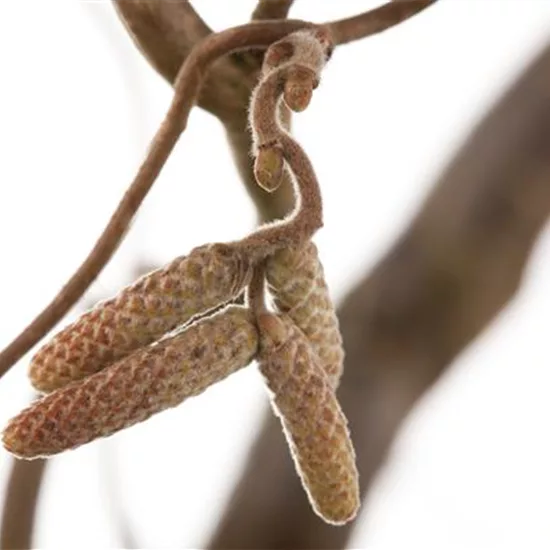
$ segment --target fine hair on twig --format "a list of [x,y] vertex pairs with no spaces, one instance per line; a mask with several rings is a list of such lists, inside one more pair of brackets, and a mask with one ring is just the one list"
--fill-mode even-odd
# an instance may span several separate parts
[[265,47],[283,36],[312,24],[300,21],[267,21],[233,28],[208,36],[190,53],[177,76],[173,101],[160,127],[136,176],[89,255],[52,301],[19,336],[0,353],[0,376],[4,373],[57,323],[83,294],[111,257],[120,243],[135,213],[151,188],[181,134],[185,130],[189,113],[199,92],[206,70],[219,58],[229,53],[255,47]]

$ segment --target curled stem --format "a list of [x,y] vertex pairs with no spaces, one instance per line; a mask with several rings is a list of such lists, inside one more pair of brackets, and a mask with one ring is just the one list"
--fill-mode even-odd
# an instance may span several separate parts
[[[250,261],[260,261],[282,247],[297,246],[309,240],[316,230],[322,227],[322,200],[318,181],[311,163],[306,153],[284,128],[280,118],[280,105],[283,99],[288,104],[289,83],[294,85],[298,74],[300,86],[309,86],[311,90],[318,85],[320,73],[326,62],[331,48],[330,34],[323,27],[296,32],[273,44],[266,52],[263,70],[264,75],[253,94],[250,111],[250,121],[254,143],[253,153],[257,156],[256,169],[260,186],[275,189],[279,179],[277,155],[281,155],[294,182],[296,201],[295,209],[287,218],[261,227],[238,244],[245,249]],[[309,101],[294,100],[304,95],[293,95],[289,106],[295,110],[303,110]],[[302,78],[304,72],[312,75],[309,80]],[[273,154],[267,155],[267,150]]]
[[322,201],[318,181],[310,161],[303,149],[289,135],[281,134],[279,138],[279,142],[284,152],[285,160],[291,168],[297,190],[297,202],[294,210],[287,218],[263,226],[240,241],[238,245],[243,249],[251,262],[259,262],[283,247],[298,246],[308,240],[322,225]]
[[0,376],[6,373],[11,367],[18,360],[56,325],[84,293],[113,255],[128,229],[133,217],[155,181],[181,134],[185,130],[189,113],[194,104],[207,70],[214,61],[226,54],[248,48],[265,47],[284,36],[299,29],[311,27],[310,23],[289,20],[261,22],[236,27],[208,36],[192,50],[179,72],[174,85],[175,89],[173,101],[151,144],[145,159],[140,167],[136,176],[89,255],[52,301],[0,354]]

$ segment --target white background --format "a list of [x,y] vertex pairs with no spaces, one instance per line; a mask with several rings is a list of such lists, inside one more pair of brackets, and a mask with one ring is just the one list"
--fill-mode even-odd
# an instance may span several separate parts
[[[55,294],[87,253],[134,174],[171,98],[171,90],[137,53],[107,1],[29,0],[0,3],[0,175],[3,183],[0,210],[0,347],[6,345]],[[546,0],[442,0],[440,4],[396,29],[337,50],[308,111],[296,117],[296,134],[310,155],[321,181],[325,199],[325,227],[317,237],[334,297],[339,298],[365,270],[373,266],[405,226],[450,155],[495,98],[543,44],[550,32],[550,3]],[[465,353],[406,423],[390,460],[366,503],[352,546],[373,549],[534,549],[550,547],[550,373],[548,340],[550,301],[550,235],[544,234],[536,247],[520,296]],[[248,368],[199,397],[104,442],[95,443],[53,460],[41,496],[35,545],[46,548],[93,548],[118,546],[116,516],[121,505],[144,547],[202,547],[224,504],[255,432],[266,397],[255,367]],[[87,296],[87,303],[113,293],[131,278],[131,266],[139,261],[164,263],[203,242],[230,240],[243,235],[254,225],[255,213],[235,173],[219,122],[196,109],[187,130],[157,183],[124,245]],[[0,382],[0,420],[2,424],[25,404],[31,393],[25,374],[28,356]],[[246,21],[255,2],[195,1],[198,10],[216,30]],[[376,3],[354,0],[336,2],[298,1],[292,15],[320,21],[361,11]],[[8,454],[0,450],[0,475],[3,480],[11,462]]]

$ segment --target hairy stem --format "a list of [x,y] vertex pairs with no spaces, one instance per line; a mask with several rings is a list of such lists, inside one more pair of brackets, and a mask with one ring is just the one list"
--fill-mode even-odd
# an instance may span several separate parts
[[0,353],[0,375],[4,374],[13,364],[55,326],[83,294],[109,260],[122,240],[134,215],[150,190],[181,134],[185,130],[189,113],[194,104],[208,67],[220,57],[234,51],[255,47],[264,47],[296,30],[310,26],[310,24],[299,21],[282,21],[258,23],[237,27],[210,35],[191,51],[176,79],[173,101],[151,144],[146,157],[133,181],[89,255],[53,300],[32,322],[23,332]]

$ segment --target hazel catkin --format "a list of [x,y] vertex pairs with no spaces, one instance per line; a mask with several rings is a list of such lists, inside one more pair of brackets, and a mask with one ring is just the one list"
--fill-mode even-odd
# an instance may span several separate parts
[[210,244],[193,249],[188,256],[179,257],[164,267],[144,276],[112,298],[98,304],[56,335],[36,353],[31,362],[29,372],[31,382],[36,389],[43,392],[49,392],[94,373],[143,346],[147,345],[188,321],[194,316],[208,311],[231,300],[238,295],[251,277],[251,268],[249,262],[238,248],[227,244]]
[[349,434],[346,420],[335,397],[334,391],[327,377],[317,364],[317,360],[306,338],[288,317],[265,313],[259,315],[260,347],[259,367],[272,394],[272,405],[282,424],[296,467],[315,512],[330,524],[344,524],[355,517],[360,503],[358,480],[354,451]]
[[257,352],[258,340],[256,327],[247,308],[231,306],[224,310],[194,323],[181,331],[145,348],[138,350],[114,364],[84,379],[57,390],[36,401],[11,420],[3,433],[3,446],[16,456],[29,459],[52,455],[109,435],[146,419],[156,413],[179,404],[187,398],[196,395],[249,363]]
[[344,350],[337,317],[315,244],[310,241],[303,247],[282,249],[269,258],[266,264],[266,279],[277,310],[289,316],[308,339],[319,360],[319,364],[331,381],[333,387],[337,387],[343,370]]

